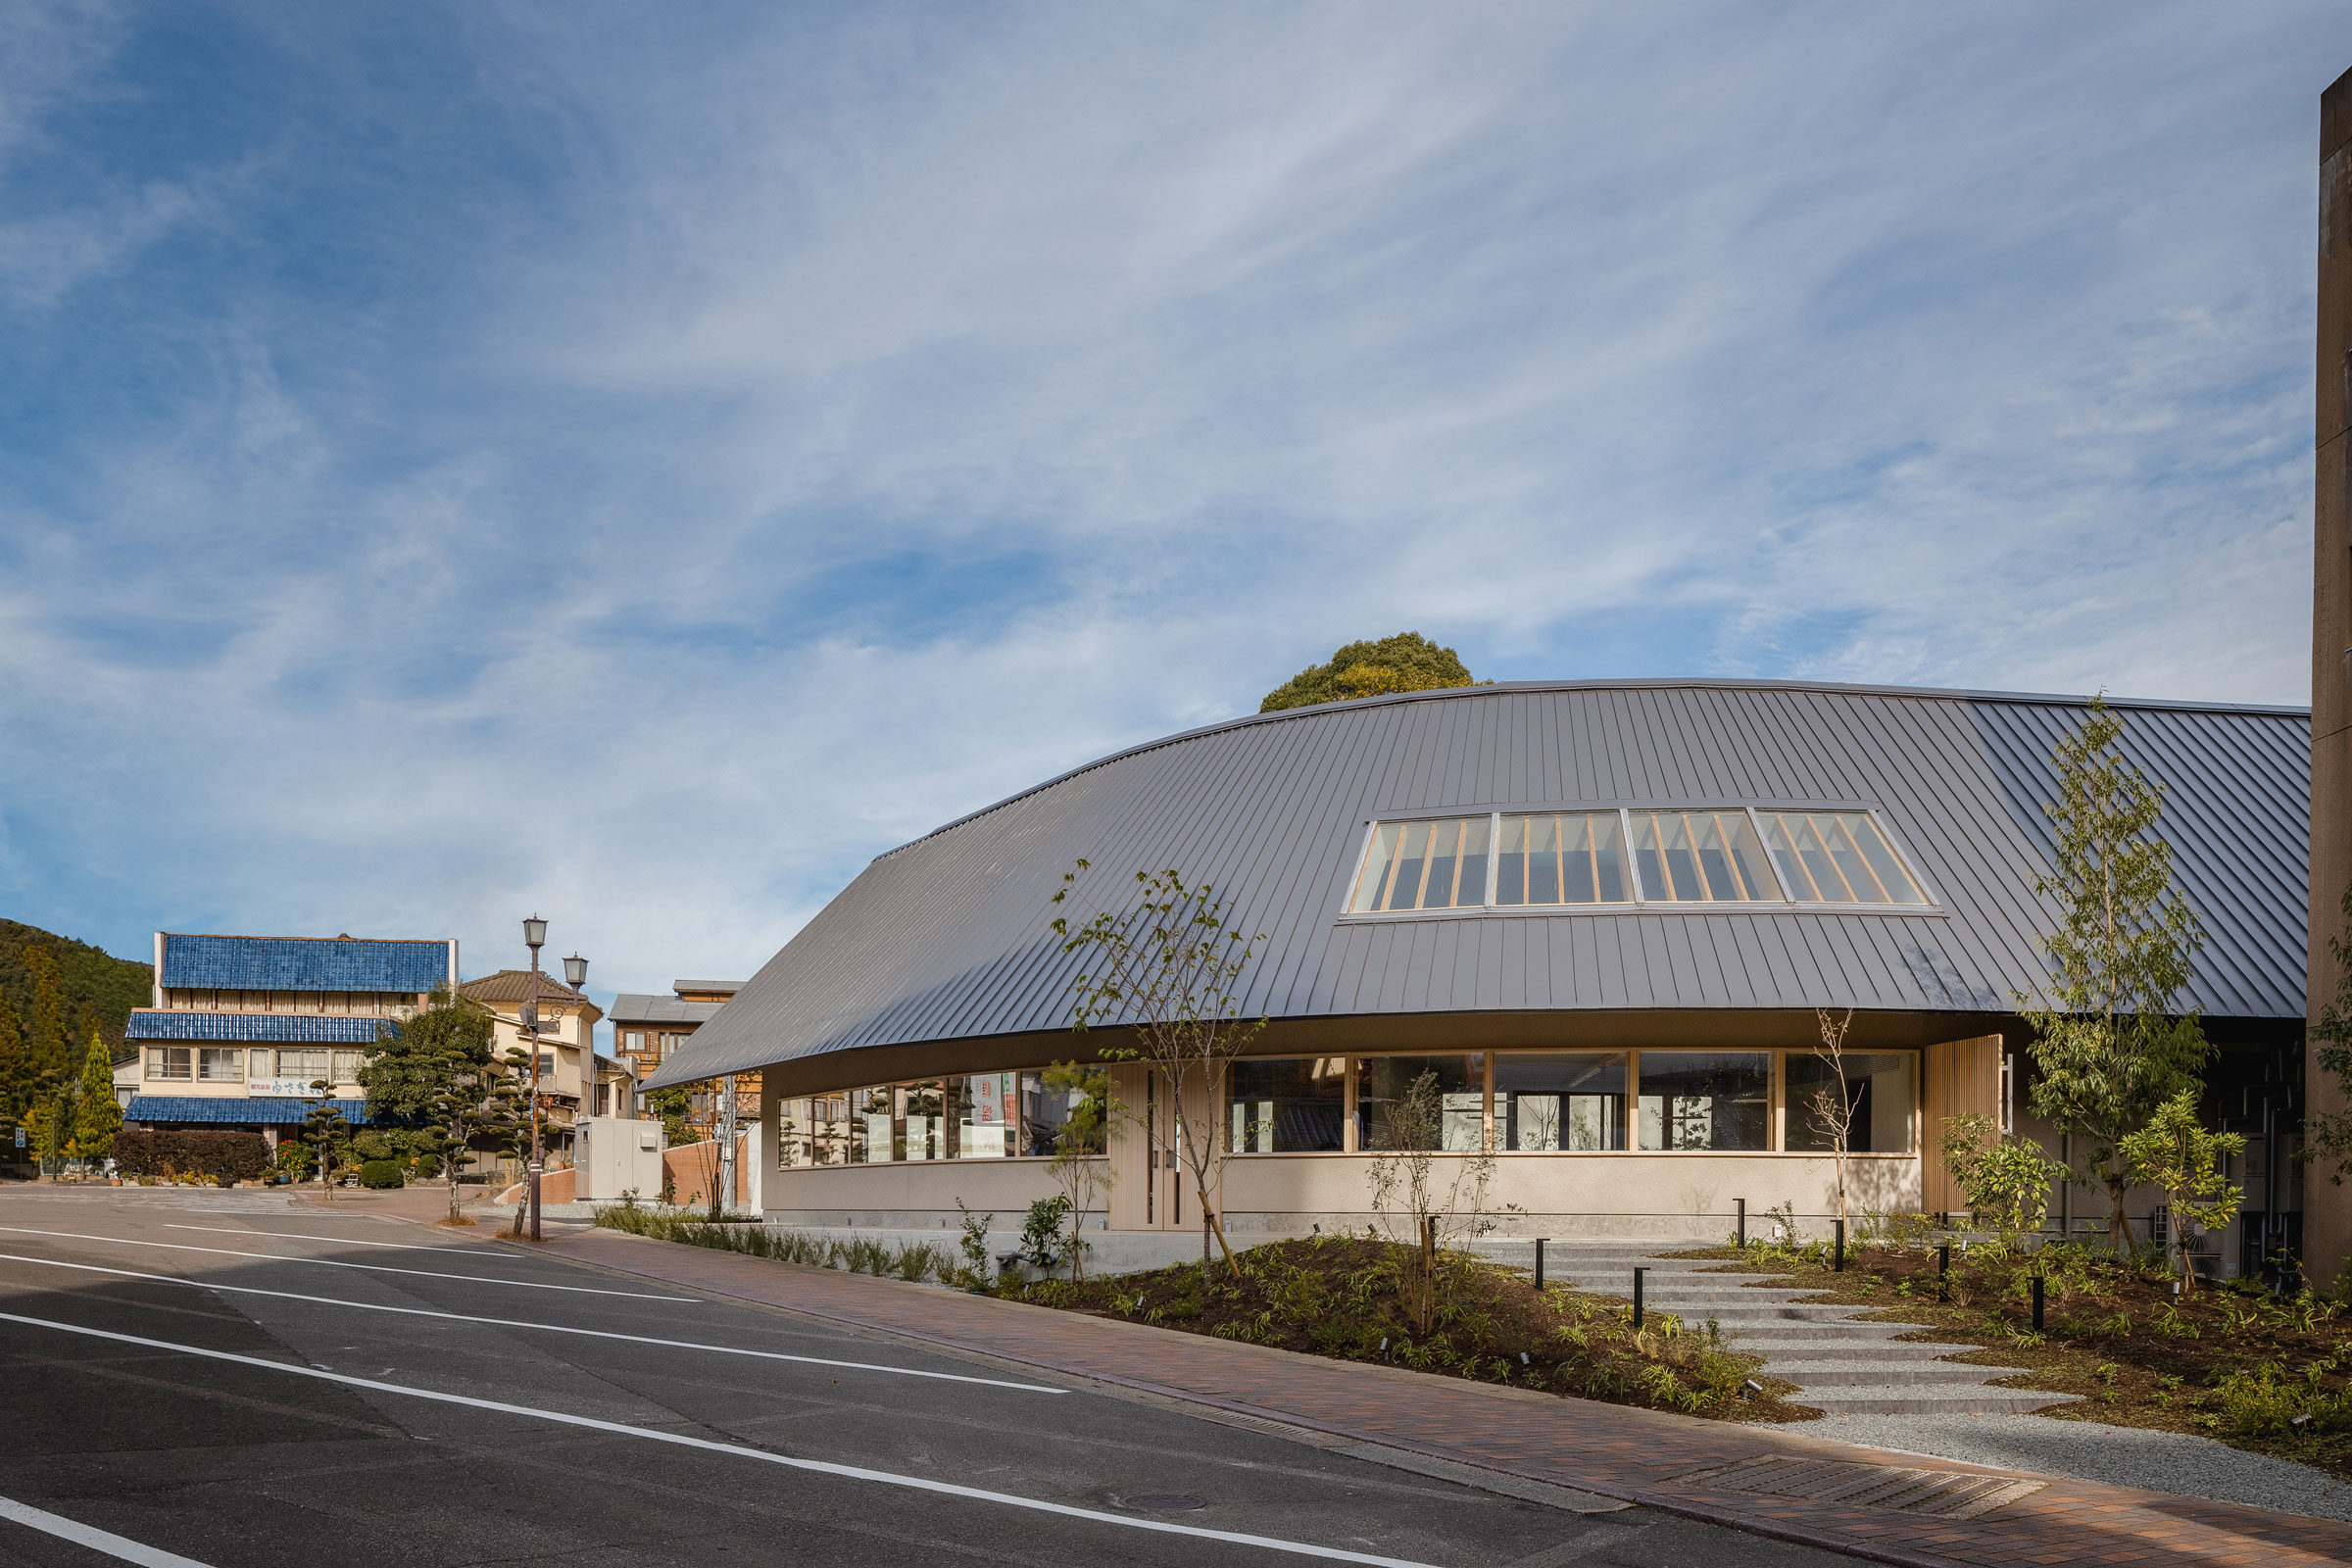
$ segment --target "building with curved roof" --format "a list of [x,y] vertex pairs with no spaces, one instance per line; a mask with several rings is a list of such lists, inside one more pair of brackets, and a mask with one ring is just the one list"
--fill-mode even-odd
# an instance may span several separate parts
[[[1269,1021],[1216,1105],[1191,1106],[1228,1141],[1223,1206],[1233,1229],[1285,1232],[1362,1219],[1394,1097],[1425,1071],[1438,1075],[1448,1157],[1493,1151],[1500,1223],[1554,1235],[1683,1221],[1720,1233],[1737,1205],[1825,1213],[1832,1162],[1805,1107],[1823,1082],[1818,1013],[1853,1011],[1844,1093],[1855,1109],[1858,1207],[1954,1207],[1933,1146],[1942,1115],[1980,1109],[2026,1125],[2017,1005],[2043,972],[2035,938],[2052,920],[2033,882],[2049,861],[2052,747],[2084,717],[2083,698],[1720,680],[1521,683],[1423,692],[1250,716],[1133,748],[1058,776],[879,857],[768,962],[651,1083],[763,1073],[762,1200],[770,1212],[831,1222],[928,1224],[962,1200],[1001,1211],[1042,1195],[1058,1110],[1038,1070],[1054,1060],[1095,1059],[1102,1037],[1072,1032],[1073,983],[1086,966],[1052,932],[1053,895],[1079,858],[1078,912],[1121,906],[1137,872],[1171,868],[1214,888],[1254,942],[1241,1004]],[[2218,1115],[2236,1085],[2282,1073],[2302,1024],[2310,743],[2307,710],[2119,700],[2126,755],[2164,784],[2177,880],[2207,933],[2188,996],[2226,1054],[2213,1076]],[[1197,1225],[1158,1139],[1123,1125],[1110,1150],[1114,1228]],[[1139,1069],[1114,1071],[1119,1099],[1166,1121]]]

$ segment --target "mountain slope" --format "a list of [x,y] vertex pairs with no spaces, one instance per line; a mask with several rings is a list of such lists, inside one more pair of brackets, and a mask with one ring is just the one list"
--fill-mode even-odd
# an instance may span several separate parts
[[5,998],[29,1035],[34,1005],[34,976],[26,957],[26,950],[45,946],[57,963],[62,1019],[70,1035],[74,1059],[78,1062],[93,1020],[115,1055],[122,1056],[123,1032],[130,1010],[151,1004],[152,964],[116,958],[99,948],[12,920],[0,919],[0,996]]

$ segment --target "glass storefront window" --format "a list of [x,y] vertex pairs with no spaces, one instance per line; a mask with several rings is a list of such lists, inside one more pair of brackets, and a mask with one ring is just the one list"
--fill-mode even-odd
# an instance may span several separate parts
[[778,1121],[777,1162],[780,1168],[792,1168],[811,1163],[811,1102],[806,1098],[783,1099],[778,1105]]
[[1006,1157],[1017,1152],[1017,1081],[1014,1073],[1003,1072],[971,1076],[950,1081],[958,1091],[957,1157],[969,1158]]
[[1626,1148],[1625,1104],[1627,1061],[1623,1054],[1576,1053],[1550,1054],[1502,1053],[1496,1055],[1494,1071],[1494,1113],[1498,1148],[1515,1151],[1622,1151]]
[[850,1158],[852,1163],[886,1163],[894,1158],[893,1090],[887,1086],[855,1090],[850,1093]]
[[934,1081],[905,1086],[897,1091],[899,1121],[899,1147],[895,1157],[909,1161],[937,1160],[949,1157],[947,1143],[948,1120],[942,1083]]
[[[1914,1150],[1913,1110],[1915,1103],[1918,1057],[1912,1053],[1846,1053],[1843,1057],[1845,1098],[1853,1112],[1847,1143],[1849,1152],[1909,1153]],[[1833,1152],[1835,1137],[1820,1113],[1820,1097],[1837,1095],[1837,1079],[1826,1060],[1816,1054],[1790,1052],[1786,1058],[1786,1147],[1794,1152]]]
[[1763,1151],[1769,1147],[1771,1054],[1762,1052],[1644,1051],[1640,1055],[1639,1147],[1645,1151]]
[[[1484,1147],[1484,1058],[1479,1053],[1424,1055],[1371,1056],[1357,1058],[1357,1148],[1366,1152],[1431,1147],[1447,1152],[1475,1152]],[[1399,1109],[1408,1089],[1424,1074],[1434,1074],[1441,1106],[1433,1144],[1429,1129],[1413,1127]]]
[[1236,1060],[1228,1068],[1228,1152],[1340,1152],[1343,1148],[1346,1061],[1343,1056]]
[[[1073,1109],[1085,1103],[1087,1097],[1084,1089],[1048,1087],[1041,1072],[1025,1072],[1018,1075],[1021,1141],[1023,1152],[1045,1157],[1057,1153],[1063,1129]],[[1098,1144],[1111,1133],[1106,1125],[1095,1137]]]
[[809,1125],[810,1162],[819,1165],[850,1163],[851,1135],[850,1097],[846,1093],[814,1097],[807,1102]]

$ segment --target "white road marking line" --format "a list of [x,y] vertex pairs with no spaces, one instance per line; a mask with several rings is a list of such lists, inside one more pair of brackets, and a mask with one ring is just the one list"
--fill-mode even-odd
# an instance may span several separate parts
[[501,1262],[515,1260],[522,1255],[506,1250],[449,1245],[394,1244],[340,1237],[330,1237],[302,1233],[283,1233],[233,1227],[209,1227],[168,1223],[161,1228],[274,1239],[301,1239],[342,1245],[355,1245],[385,1249],[426,1250],[446,1255],[452,1254],[492,1259]]
[[1070,1392],[1064,1389],[972,1376],[635,1335],[616,1332],[471,1315],[385,1304],[361,1302],[173,1276],[0,1252],[0,1259],[135,1279],[175,1283],[209,1291],[244,1294],[360,1309],[536,1331],[566,1334],[849,1369],[870,1371],[1058,1395]]
[[987,1502],[1141,1531],[1215,1541],[1322,1559],[1373,1565],[1377,1568],[1437,1568],[1431,1564],[1280,1539],[1135,1517],[900,1474],[806,1458],[683,1434],[478,1397],[384,1382],[249,1355],[0,1311],[0,1321],[180,1353],[393,1395],[520,1416],[657,1443],[741,1457],[803,1471]]
[[0,1225],[0,1232],[94,1241],[104,1244],[197,1251],[207,1253],[254,1258],[275,1262],[290,1262],[487,1284],[513,1288],[528,1288],[663,1301],[702,1303],[702,1298],[447,1273],[281,1254],[263,1253],[180,1244],[143,1241],[84,1233],[72,1233]]
[[158,1548],[4,1497],[0,1497],[0,1517],[13,1521],[146,1568],[210,1568],[207,1564]]

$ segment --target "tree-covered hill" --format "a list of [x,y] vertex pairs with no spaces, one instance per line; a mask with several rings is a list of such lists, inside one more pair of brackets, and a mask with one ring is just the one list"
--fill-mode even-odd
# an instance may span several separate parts
[[52,973],[58,1020],[71,1042],[75,1061],[93,1024],[119,1058],[130,1010],[151,1004],[152,964],[118,958],[93,946],[15,921],[0,918],[0,999],[29,1036],[43,1008],[51,1004],[44,997],[43,970]]

